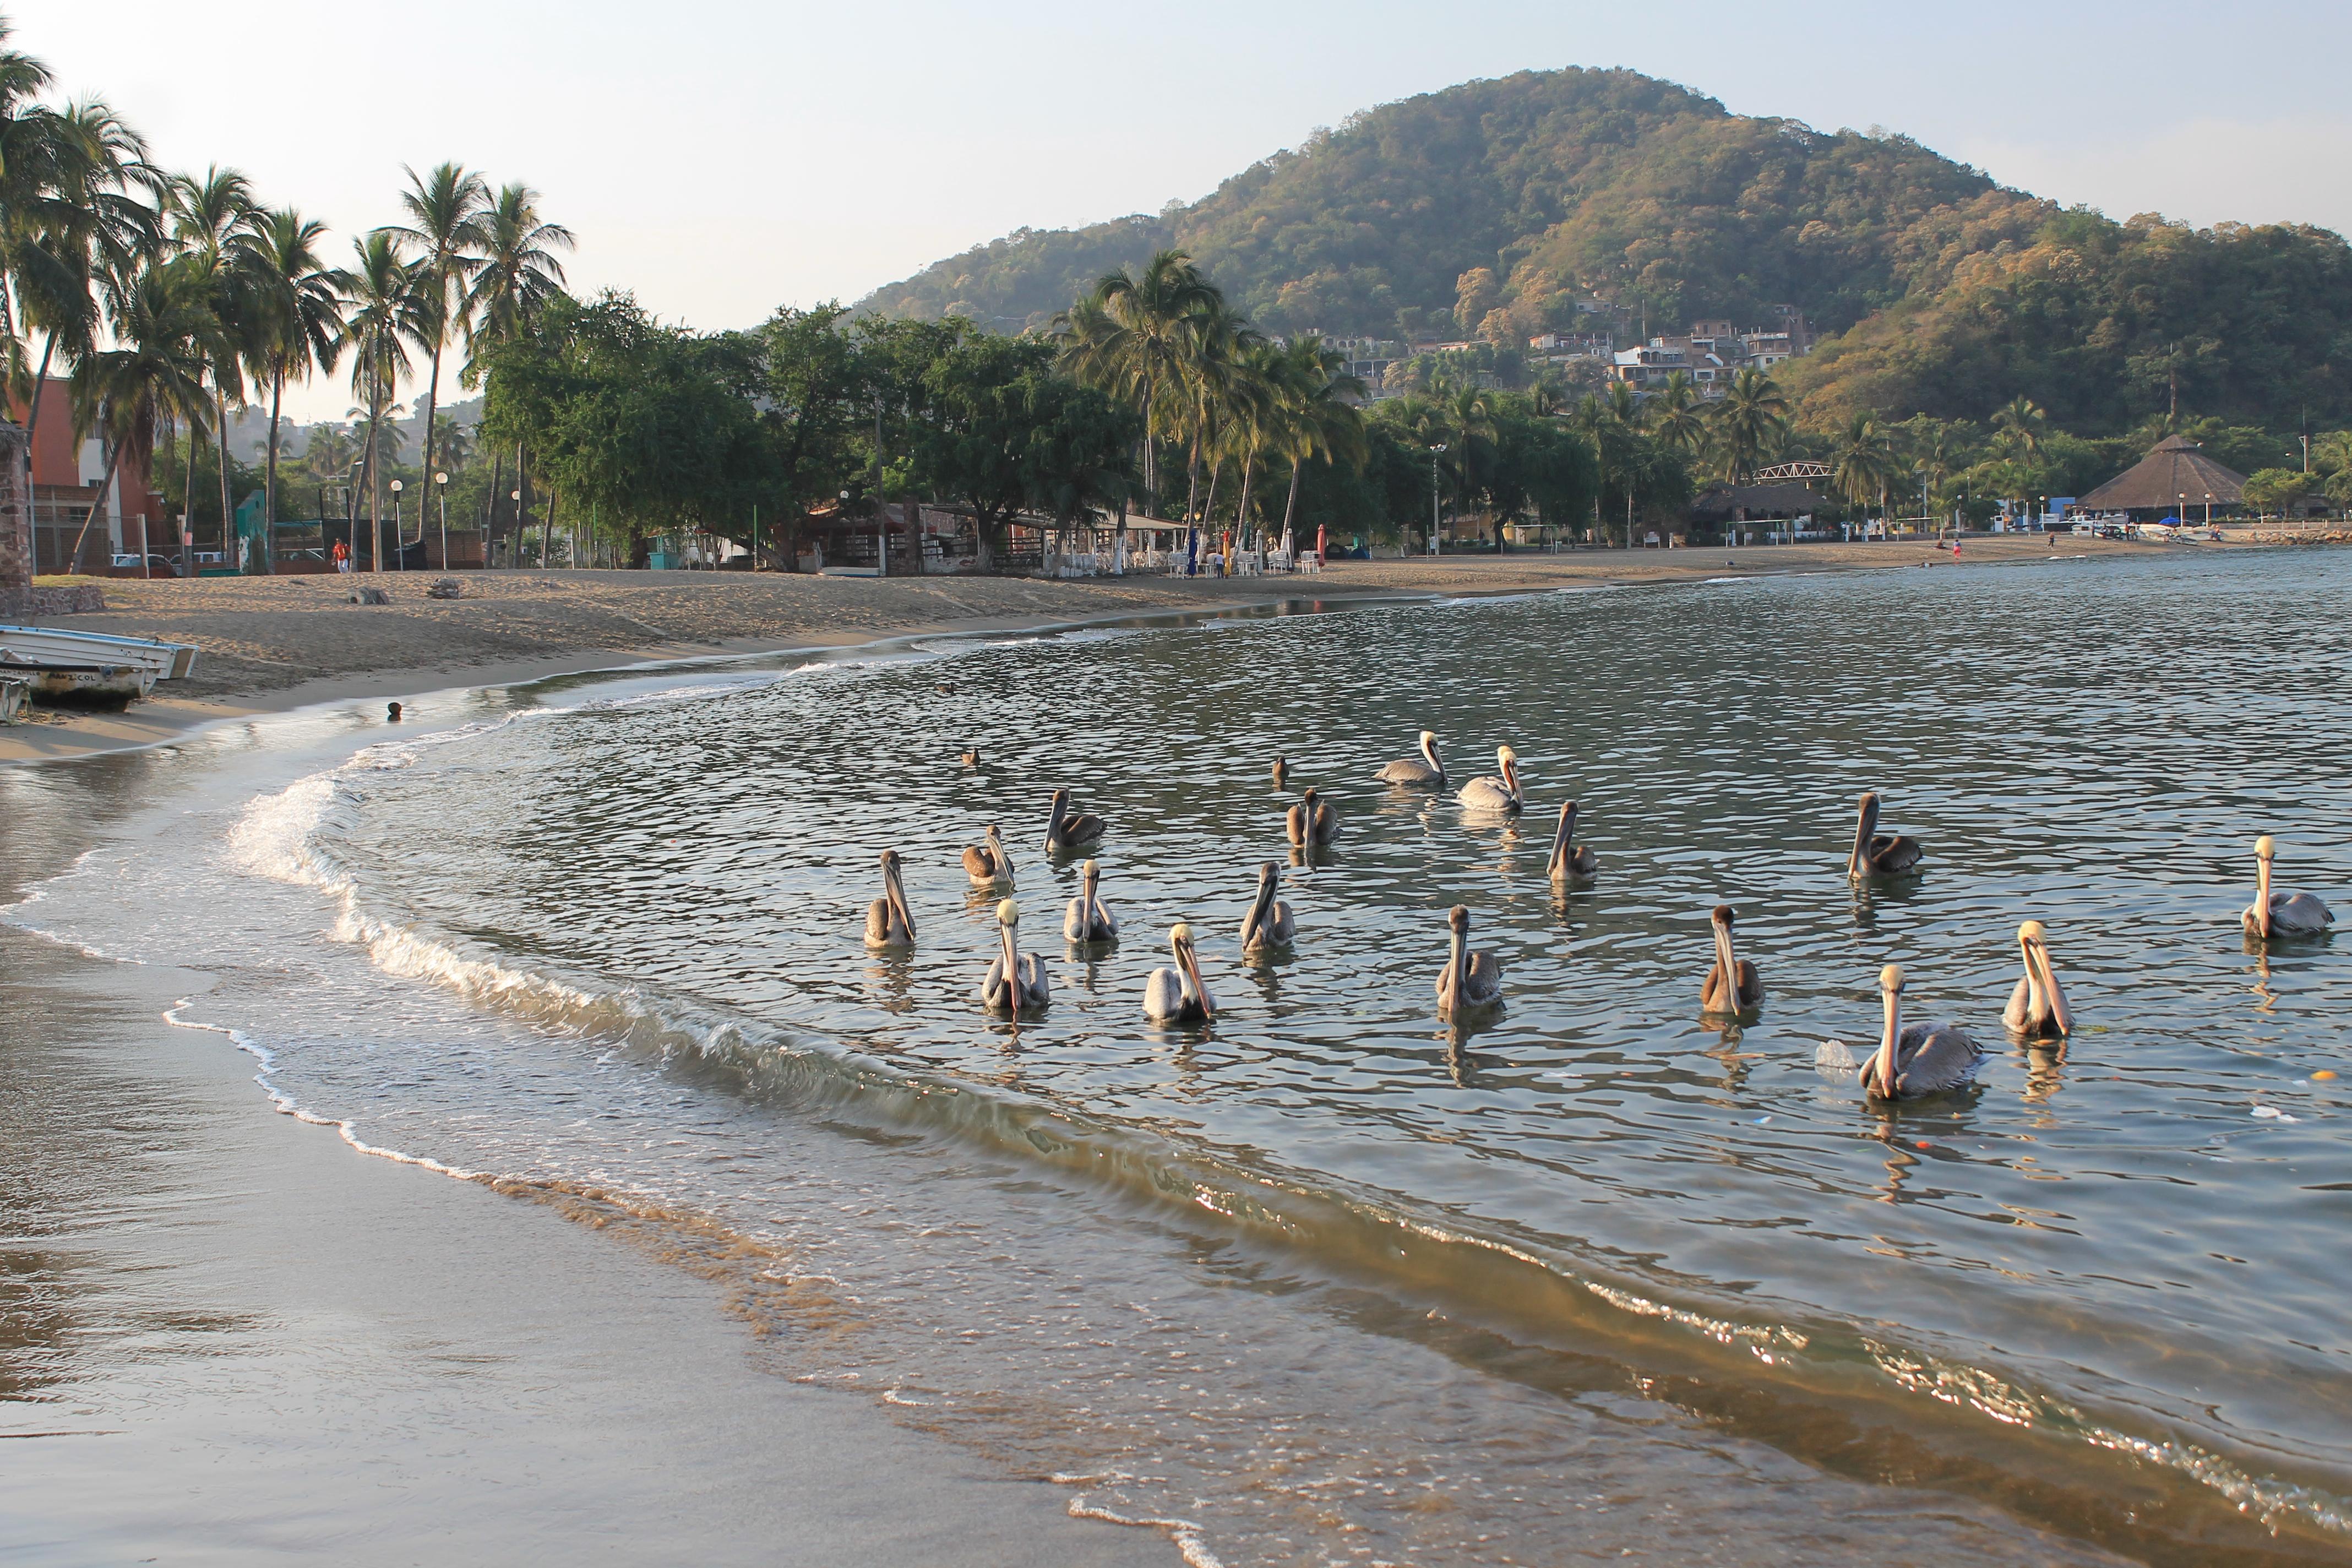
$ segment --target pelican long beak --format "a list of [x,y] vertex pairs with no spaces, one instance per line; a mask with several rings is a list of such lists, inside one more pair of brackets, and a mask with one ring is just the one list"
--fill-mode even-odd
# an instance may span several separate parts
[[1884,1031],[1881,1045],[1874,1058],[1873,1092],[1882,1099],[1892,1099],[1895,1095],[1895,1070],[1900,1031],[1898,986],[1883,986],[1884,1008]]
[[2271,905],[2272,858],[2267,855],[2258,856],[2257,891],[2255,902],[2258,932],[2265,940],[2271,935]]
[[1466,985],[1469,964],[1466,930],[1454,927],[1450,931],[1451,963],[1453,966],[1455,982],[1454,1004],[1458,1006],[1466,1005]]
[[1548,872],[1557,881],[1564,875],[1570,849],[1576,807],[1573,802],[1563,805],[1548,860]]
[[1859,811],[1856,835],[1849,863],[1849,879],[1857,878],[1863,870],[1869,840],[1877,815],[1877,804],[1874,795],[1864,796]]
[[1005,1000],[1008,1011],[1017,1012],[1020,999],[1017,973],[1018,952],[1013,927],[1008,924],[1000,926]]
[[1425,731],[1422,738],[1421,750],[1425,760],[1431,767],[1438,773],[1441,783],[1444,782],[1444,771],[1437,751],[1433,735]]
[[1507,753],[1500,760],[1500,767],[1507,792],[1514,801],[1520,800],[1522,794],[1520,781],[1515,756]]
[[1269,936],[1268,926],[1276,896],[1276,881],[1270,867],[1261,876],[1258,889],[1253,904],[1250,921],[1253,936],[1259,940],[1265,940]]
[[915,925],[901,886],[898,862],[895,858],[885,865],[886,895],[911,942],[915,934]]
[[1014,868],[999,830],[992,827],[989,833],[990,845],[995,855],[1001,877],[1009,889],[1017,891],[1017,882],[1015,878]]
[[1176,956],[1180,965],[1190,979],[1200,1005],[1204,1022],[1213,1018],[1213,1005],[1201,976],[1193,943],[1188,939],[1180,938],[1175,942]]
[[2037,938],[2028,942],[2027,961],[2030,973],[2036,977],[2036,983],[2043,994],[2049,1016],[2061,1037],[2071,1037],[2071,1010],[2054,973],[2046,943]]
[[1725,978],[1723,1011],[1737,1012],[1739,1003],[1737,966],[1730,929],[1727,923],[1718,921],[1714,923],[1714,938],[1717,963]]

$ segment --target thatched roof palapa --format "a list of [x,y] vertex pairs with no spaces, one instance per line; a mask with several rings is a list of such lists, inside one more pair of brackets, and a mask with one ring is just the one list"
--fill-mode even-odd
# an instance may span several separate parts
[[1719,483],[1709,486],[1690,502],[1689,514],[1693,521],[1710,523],[1743,519],[1753,521],[1815,514],[1826,508],[1828,500],[1806,484],[1784,482],[1740,485]]
[[2210,498],[2215,505],[2242,503],[2245,477],[2201,453],[2195,443],[2177,435],[2159,442],[2139,463],[2077,500],[2078,508],[2094,511],[2172,510],[2183,505],[2200,506]]

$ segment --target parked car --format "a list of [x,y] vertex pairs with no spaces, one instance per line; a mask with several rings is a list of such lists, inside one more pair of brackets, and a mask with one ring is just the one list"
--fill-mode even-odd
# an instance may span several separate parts
[[[144,559],[146,574],[153,576],[177,578],[183,574],[170,558],[161,554],[150,553]],[[140,573],[143,558],[134,552],[117,552],[111,556],[111,566],[117,574]]]

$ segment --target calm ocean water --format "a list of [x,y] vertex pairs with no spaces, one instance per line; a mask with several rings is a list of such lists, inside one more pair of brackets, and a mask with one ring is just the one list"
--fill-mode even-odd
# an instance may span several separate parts
[[[485,699],[453,730],[384,738],[347,763],[230,792],[215,828],[156,826],[104,848],[18,916],[106,952],[143,942],[224,977],[190,1012],[265,1056],[273,1091],[365,1142],[581,1206],[727,1280],[778,1371],[880,1392],[913,1419],[1070,1483],[1081,1507],[1190,1524],[1192,1550],[1229,1562],[1545,1562],[1629,1549],[1674,1560],[2318,1562],[2352,1558],[2352,973],[2344,937],[2261,948],[2240,934],[2258,832],[2278,835],[2280,885],[2318,892],[2352,923],[2350,560],[2276,552],[1796,577],[1125,626],[546,687]],[[1885,963],[1908,969],[1907,1016],[1963,1022],[1992,1053],[1976,1089],[1888,1111],[1815,1068],[1824,1040],[1870,1047]],[[957,857],[996,821],[1019,866],[1023,940],[1054,975],[1051,1011],[1014,1027],[974,1005],[996,928]],[[1124,942],[1081,956],[1058,937],[1078,871],[1038,848],[1055,784],[1110,824],[1097,858]],[[1518,824],[1466,817],[1450,796],[1371,782],[1427,726],[1465,778],[1515,747],[1530,798]],[[2043,920],[2078,1025],[2064,1047],[2012,1044],[2000,1026],[2024,918]],[[1505,1008],[1467,1033],[1438,1021],[1431,988],[1454,903],[1505,963]],[[1174,921],[1192,921],[1221,1014],[1206,1030],[1154,1029],[1139,999]],[[1699,1016],[1713,904],[1731,902],[1768,994],[1744,1026]],[[1843,873],[1862,790],[1927,849],[1919,876],[1854,888]],[[1234,932],[1264,859],[1282,862],[1300,940],[1276,962],[1244,963]],[[1267,765],[1279,753],[1341,814],[1334,849],[1294,865]],[[871,956],[858,940],[884,847],[899,852],[920,942],[906,957]],[[1554,814],[1573,797],[1601,871],[1558,895],[1543,871]]]

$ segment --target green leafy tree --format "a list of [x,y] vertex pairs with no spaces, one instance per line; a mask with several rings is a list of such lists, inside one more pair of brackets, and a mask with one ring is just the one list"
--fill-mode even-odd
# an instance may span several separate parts
[[1143,424],[1145,494],[1155,511],[1160,507],[1156,444],[1180,436],[1185,426],[1192,365],[1223,298],[1183,251],[1165,248],[1150,256],[1138,273],[1124,267],[1099,276],[1090,294],[1056,323],[1063,365],[1081,382],[1129,402],[1139,410]]
[[[252,290],[245,269],[237,266],[236,240],[257,210],[250,182],[241,172],[213,165],[203,176],[179,175],[170,181],[168,195],[172,237],[200,279],[214,325],[202,348],[213,385],[214,429],[226,441],[228,399],[234,395],[242,401],[242,367],[255,334],[249,302]],[[224,447],[217,464],[225,556],[229,549],[226,521],[234,509],[231,466]]]
[[392,414],[395,387],[409,368],[408,346],[422,337],[421,315],[425,308],[415,267],[402,257],[395,235],[379,229],[354,241],[354,265],[337,275],[346,346],[352,353],[352,386],[366,427],[359,490],[367,500],[370,542],[365,554],[371,570],[382,571],[382,500],[387,462],[385,422]]
[[404,165],[411,185],[399,198],[408,221],[389,230],[413,249],[417,304],[412,335],[426,362],[426,389],[421,415],[421,472],[428,480],[434,472],[439,382],[443,353],[457,339],[470,334],[471,278],[486,265],[480,253],[492,246],[494,236],[485,220],[492,202],[484,178],[454,162],[445,162],[422,177]]
[[1790,431],[1789,401],[1769,374],[1752,365],[1736,373],[1712,418],[1724,477],[1735,483],[1747,483],[1756,468],[1775,454]]
[[278,483],[283,394],[288,384],[306,382],[314,371],[331,372],[342,349],[344,327],[336,274],[325,266],[318,250],[326,226],[289,207],[252,214],[238,239],[236,268],[243,281],[251,321],[246,343],[249,372],[269,387],[270,398],[264,479],[265,516],[279,519]]
[[77,439],[99,435],[108,457],[98,492],[75,542],[73,558],[77,563],[125,457],[136,457],[143,466],[154,449],[158,423],[170,417],[200,431],[209,417],[205,383],[207,341],[216,327],[206,298],[208,280],[184,258],[149,265],[120,289],[108,322],[112,346],[87,353],[76,366],[70,385]]
[[[565,275],[557,253],[572,249],[576,240],[569,229],[546,220],[538,208],[538,193],[519,182],[502,186],[477,217],[481,258],[469,284],[464,318],[470,358],[461,378],[468,387],[480,384],[488,352],[527,334],[541,311],[564,296]],[[514,534],[510,558],[519,561],[530,494],[525,447],[516,447],[516,488],[523,498],[513,512]],[[497,502],[505,491],[502,448],[494,459],[490,492],[493,505],[485,525],[495,533]]]

